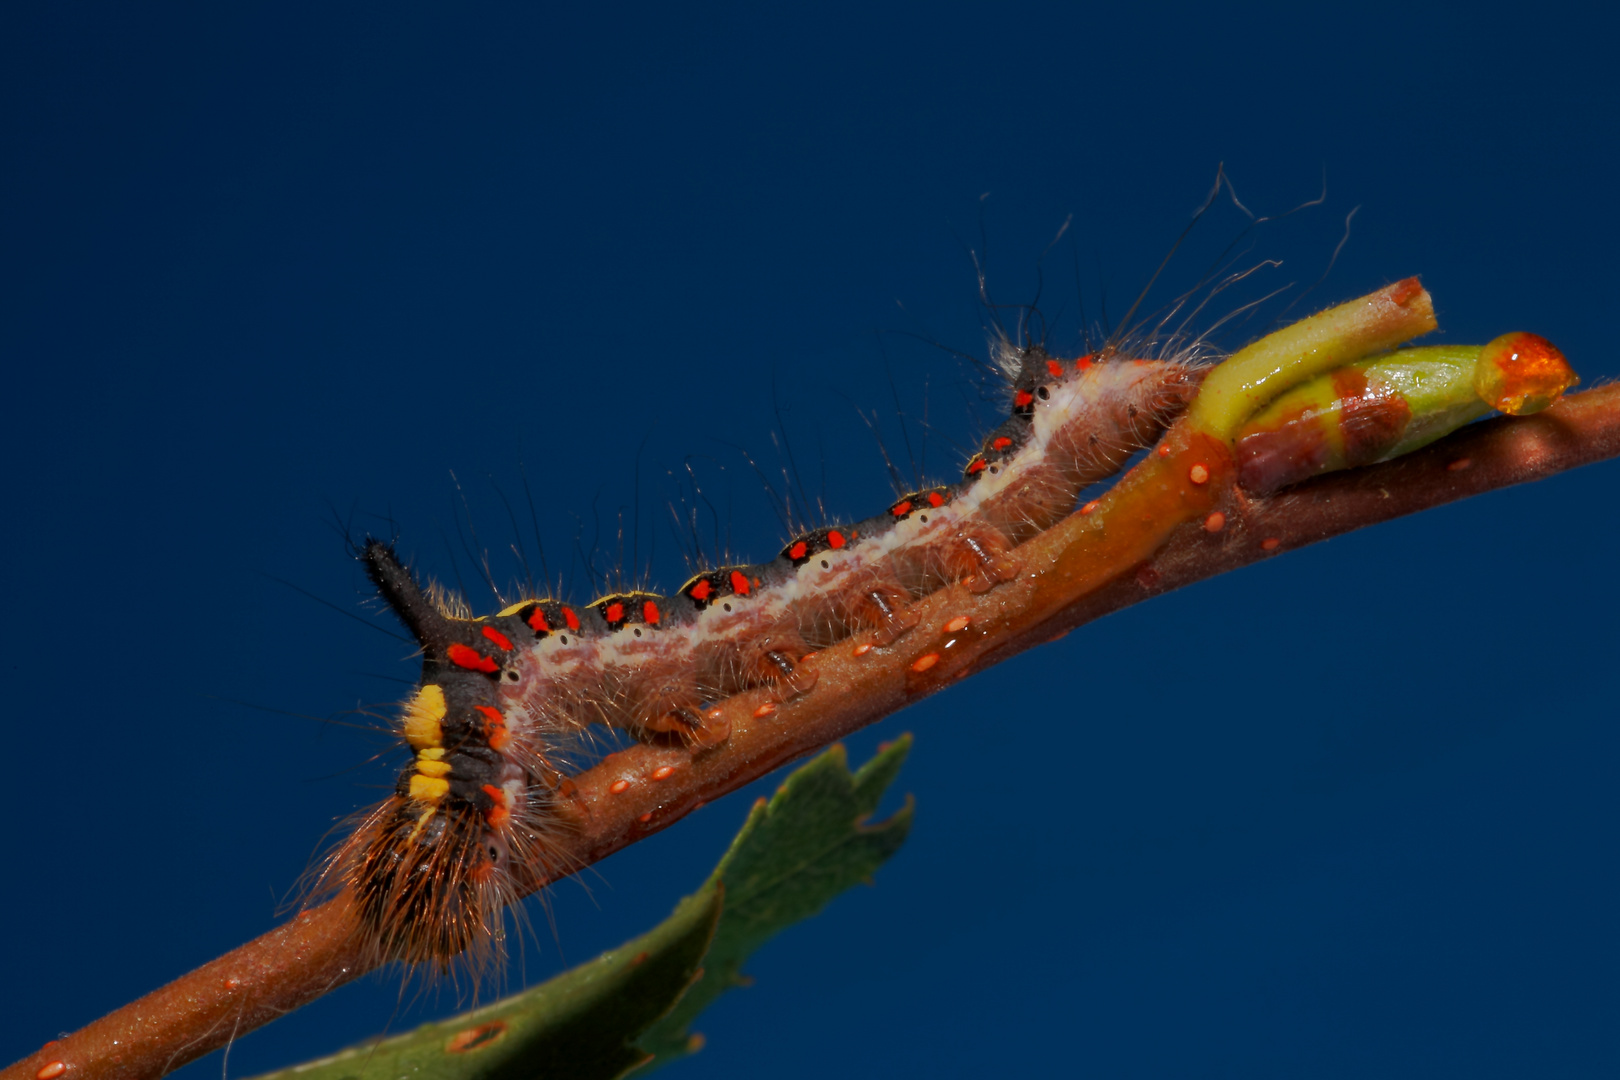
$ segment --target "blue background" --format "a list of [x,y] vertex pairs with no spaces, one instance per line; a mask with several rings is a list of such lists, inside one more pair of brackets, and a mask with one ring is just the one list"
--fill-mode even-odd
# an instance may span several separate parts
[[[503,579],[518,573],[502,494],[520,502],[528,473],[552,569],[588,600],[574,545],[618,565],[617,521],[642,493],[630,572],[672,588],[685,570],[665,509],[692,454],[738,554],[769,556],[782,532],[734,444],[776,469],[777,400],[801,473],[835,513],[870,513],[890,491],[856,406],[878,413],[891,449],[930,412],[929,475],[948,478],[989,421],[970,366],[918,339],[984,353],[969,247],[985,253],[997,298],[1031,298],[1041,249],[1072,212],[1071,236],[1044,263],[1053,343],[1075,344],[1079,295],[1117,319],[1225,164],[1247,206],[1271,214],[1328,191],[1326,204],[1250,235],[1245,259],[1283,258],[1265,286],[1314,282],[1361,205],[1333,274],[1295,313],[1419,272],[1436,295],[1445,340],[1481,342],[1513,328],[1548,334],[1591,382],[1614,376],[1616,99],[1611,26],[1542,5],[1509,8],[1024,6],[786,9],[309,7],[280,3],[141,12],[128,5],[9,5],[0,19],[3,420],[7,786],[0,1059],[10,1060],[265,930],[331,822],[378,796],[398,762],[379,735],[232,703],[324,718],[395,701],[414,672],[403,647],[272,578],[382,624],[333,521],[398,533],[422,570],[472,581],[461,540],[469,516]],[[879,877],[757,954],[754,983],[702,1018],[709,1047],[671,1075],[1495,1076],[1592,1075],[1617,1069],[1620,737],[1613,702],[1618,471],[1608,464],[1339,539],[1135,608],[984,674],[850,740],[853,759],[902,729],[919,737],[898,787],[919,800],[914,837]],[[698,884],[746,813],[748,793],[730,797],[554,891],[555,938],[544,923],[515,968],[531,982],[644,930]],[[406,996],[392,974],[359,982],[235,1045],[228,1074],[251,1075],[452,1009],[454,994]],[[1170,272],[1183,284],[1240,231],[1241,214],[1216,209]]]

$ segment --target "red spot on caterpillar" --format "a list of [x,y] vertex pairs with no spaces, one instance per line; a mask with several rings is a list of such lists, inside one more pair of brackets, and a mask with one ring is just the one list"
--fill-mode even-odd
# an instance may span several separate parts
[[1168,444],[1161,444],[1157,451],[1159,456],[1164,457],[1168,457],[1172,451]]
[[775,704],[767,702],[762,704],[754,710],[753,714],[754,718],[763,718],[772,714],[776,711],[777,707]]
[[1261,546],[1264,551],[1272,551],[1279,547],[1281,542],[1279,538],[1269,537],[1262,541]]
[[920,673],[928,670],[937,664],[941,656],[937,653],[927,653],[920,657],[911,664],[911,671]]
[[508,1026],[504,1020],[496,1020],[461,1032],[454,1036],[446,1046],[446,1053],[464,1053],[491,1044],[504,1036]]
[[36,1073],[36,1080],[52,1080],[63,1075],[68,1070],[64,1061],[56,1060],[42,1067]]
[[1088,515],[1095,511],[1100,505],[1100,500],[1092,500],[1082,506],[1079,512],[1083,516]]
[[969,475],[975,475],[983,471],[987,466],[986,461],[981,457],[976,456],[969,464],[966,470]]
[[223,988],[228,992],[233,991],[239,988],[241,984],[239,979],[234,978],[228,978],[223,981]]
[[900,502],[894,505],[890,508],[890,513],[896,517],[903,517],[911,511],[913,503],[908,499]]
[[646,601],[643,607],[643,618],[646,623],[650,625],[656,625],[660,619],[660,613],[656,604],[651,601]]
[[865,655],[873,649],[874,645],[870,643],[862,643],[853,650],[853,654],[858,657]]
[[624,607],[622,603],[614,602],[606,607],[604,614],[605,619],[610,623],[617,623],[623,621],[624,617]]
[[999,451],[1007,449],[1012,443],[1012,438],[1003,436],[995,439],[991,445],[993,449]]
[[1464,457],[1451,462],[1447,466],[1448,471],[1456,472],[1463,471],[1471,467],[1472,463],[1472,458]]
[[969,616],[963,615],[952,619],[944,624],[944,630],[949,633],[955,633],[965,628],[972,621]]
[[1161,577],[1160,572],[1148,564],[1144,564],[1137,569],[1135,576],[1138,584],[1145,589],[1150,589],[1157,585]]
[[1032,405],[1034,398],[1033,393],[1027,390],[1020,389],[1015,393],[1014,402],[1016,407],[1023,408]]
[[931,492],[927,495],[930,506],[936,508],[944,504],[946,500],[944,495],[939,492]]
[[638,966],[646,961],[649,957],[649,952],[643,951],[637,954],[632,960],[632,966]]
[[1415,276],[1398,282],[1391,286],[1389,290],[1389,296],[1392,302],[1403,307],[1423,291],[1421,284]]
[[1203,528],[1210,533],[1215,533],[1221,531],[1224,527],[1226,520],[1224,513],[1216,511],[1209,514],[1204,521]]
[[738,596],[749,596],[751,589],[751,584],[746,575],[739,571],[733,570],[730,576],[730,583],[733,590]]
[[1076,361],[1076,369],[1082,372],[1089,370],[1093,364],[1095,354],[1088,354],[1080,357]]
[[490,797],[494,804],[484,815],[486,823],[492,827],[499,828],[504,827],[510,820],[511,815],[507,803],[506,793],[501,788],[487,784],[482,786],[483,792]]
[[1197,462],[1190,467],[1188,473],[1188,478],[1193,484],[1200,485],[1206,483],[1209,479],[1210,473],[1206,464],[1202,462]]
[[562,610],[565,621],[569,629],[577,631],[580,625],[579,620],[575,612],[570,608],[564,607]]
[[549,633],[551,629],[545,617],[543,609],[536,607],[527,620],[529,626],[537,633],[544,634]]
[[612,784],[609,788],[610,793],[615,794],[620,794],[627,790],[630,786],[630,782],[625,779],[620,779]]
[[1056,360],[1047,360],[1047,369],[1052,377],[1057,378],[1063,376],[1063,368],[1061,363]]
[[465,669],[479,671],[487,674],[496,672],[498,666],[494,660],[482,655],[472,648],[459,643],[453,643],[447,647],[447,657],[454,664]]
[[643,824],[649,823],[652,817],[652,813],[649,811],[639,816],[638,821]]
[[706,580],[701,580],[690,589],[688,595],[692,598],[699,601],[703,601],[708,599],[712,592],[712,588],[710,582]]
[[675,767],[668,765],[657,768],[651,775],[653,780],[660,781],[666,779],[675,772]]
[[484,716],[487,722],[486,727],[486,742],[490,748],[499,751],[509,742],[509,733],[505,725],[504,717],[497,708],[479,705],[473,707]]
[[789,550],[789,558],[796,561],[805,558],[808,550],[807,543],[803,541],[799,541],[791,546]]
[[511,651],[513,646],[509,638],[491,626],[485,626],[480,630],[484,636],[502,650]]
[[847,541],[844,535],[837,530],[831,530],[828,534],[828,542],[830,547],[834,549],[840,549],[844,547]]
[[706,719],[713,721],[717,721],[721,719],[723,714],[722,709],[716,708],[709,711],[706,715]]

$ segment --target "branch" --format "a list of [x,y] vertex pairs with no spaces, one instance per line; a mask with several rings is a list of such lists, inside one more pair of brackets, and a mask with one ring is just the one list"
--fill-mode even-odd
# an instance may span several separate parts
[[[920,600],[918,628],[890,648],[870,648],[850,639],[806,660],[819,674],[815,690],[802,699],[773,707],[761,690],[742,694],[718,707],[730,722],[731,737],[716,750],[694,757],[679,748],[638,745],[609,756],[575,778],[574,826],[567,853],[579,869],[669,826],[693,810],[974,672],[1112,612],[1175,588],[1351,530],[1620,455],[1620,385],[1570,396],[1533,417],[1504,418],[1467,427],[1433,446],[1385,464],[1323,476],[1265,498],[1246,497],[1236,486],[1230,456],[1183,422],[1092,511],[1077,513],[1015,551],[1024,569],[1018,579],[976,597],[958,585]],[[147,1080],[183,1065],[368,971],[352,941],[347,900],[342,895],[26,1058],[0,1073],[0,1080]],[[1205,466],[1207,480],[1188,482],[1189,462]]]

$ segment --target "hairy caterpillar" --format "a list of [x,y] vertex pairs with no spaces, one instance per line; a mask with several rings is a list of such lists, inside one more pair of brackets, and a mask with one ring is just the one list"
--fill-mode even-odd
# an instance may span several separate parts
[[610,593],[581,606],[530,596],[482,618],[422,588],[388,543],[369,539],[360,553],[373,584],[423,649],[422,682],[402,710],[401,733],[415,755],[387,801],[371,812],[329,859],[321,879],[327,890],[346,885],[358,902],[358,931],[374,958],[447,967],[460,956],[479,969],[496,954],[507,904],[563,871],[552,839],[569,824],[565,755],[597,724],[643,739],[678,740],[699,755],[729,735],[712,703],[745,690],[764,687],[778,704],[815,692],[815,674],[802,663],[811,652],[863,634],[862,650],[890,646],[914,628],[913,601],[953,582],[982,594],[1019,574],[1014,547],[1068,515],[1082,489],[1115,473],[1132,453],[1150,444],[1189,402],[1202,377],[1205,343],[1174,339],[1060,359],[1037,344],[1000,343],[997,358],[1007,380],[1011,411],[968,461],[960,481],[904,494],[872,518],[795,535],[769,563],[704,568],[668,597],[644,591]]

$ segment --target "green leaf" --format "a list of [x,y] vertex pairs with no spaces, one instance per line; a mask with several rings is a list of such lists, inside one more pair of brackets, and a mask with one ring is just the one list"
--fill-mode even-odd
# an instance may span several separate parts
[[636,1036],[671,1007],[694,981],[723,907],[723,890],[706,890],[682,902],[671,917],[649,933],[522,994],[394,1038],[364,1043],[325,1059],[258,1078],[266,1080],[334,1080],[407,1076],[433,1080],[533,1080],[550,1077],[602,1080],[619,1077],[650,1056],[632,1044]]
[[672,1011],[641,1037],[638,1044],[656,1056],[640,1073],[645,1073],[698,1049],[703,1042],[689,1033],[689,1025],[720,995],[749,981],[740,974],[740,966],[754,950],[785,927],[815,914],[836,896],[857,882],[869,882],[876,869],[904,843],[913,817],[913,800],[881,824],[866,823],[910,751],[909,733],[889,744],[852,776],[844,747],[838,744],[793,773],[768,803],[763,798],[755,804],[745,825],[698,897],[723,886],[727,901],[700,977]]
[[257,1078],[261,1080],[347,1080],[408,1076],[416,1080],[542,1080],[549,1077],[610,1080],[645,1064],[650,1069],[697,1050],[702,1038],[687,1035],[687,1026],[713,1000],[743,980],[738,967],[754,949],[787,925],[813,915],[854,882],[866,880],[904,842],[912,816],[912,802],[881,824],[865,824],[905,760],[912,737],[902,735],[852,776],[843,746],[835,746],[791,774],[770,802],[760,799],[724,859],[698,892],[680,902],[671,916],[653,931],[524,993],[388,1040],[366,1042],[325,1059]]

